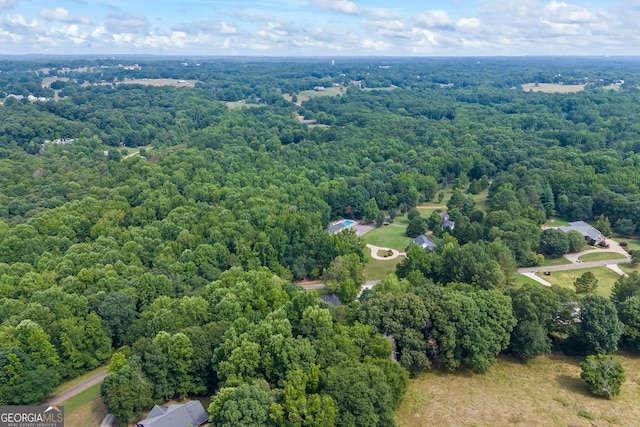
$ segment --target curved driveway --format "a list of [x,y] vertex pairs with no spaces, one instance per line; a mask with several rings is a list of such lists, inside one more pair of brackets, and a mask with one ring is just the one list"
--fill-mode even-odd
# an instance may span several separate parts
[[[575,262],[582,256],[587,254],[596,253],[600,253],[609,252],[618,253],[625,256],[627,259],[626,263],[630,257],[626,250],[620,246],[618,242],[610,239],[606,239],[607,248],[585,250],[580,252],[564,254],[566,255],[562,256],[570,261]],[[611,261],[620,261],[618,260],[608,260]]]
[[[371,258],[378,260],[392,260],[400,256],[404,256],[407,254],[404,252],[400,252],[392,248],[380,247],[369,244],[365,245],[371,250]],[[382,256],[378,255],[378,251],[389,251],[389,250],[393,253],[389,256]]]
[[[518,273],[526,276],[546,286],[550,286],[552,284],[535,274],[535,273],[559,271],[600,267],[604,266],[621,275],[628,276],[618,266],[618,264],[630,263],[630,255],[615,241],[608,239],[605,242],[610,246],[606,249],[593,249],[564,255],[565,258],[573,263],[569,264],[543,267],[539,266],[518,269]],[[607,252],[618,253],[624,255],[624,258],[610,260],[606,260],[586,262],[579,262],[579,258],[584,255],[592,253],[605,253]]]

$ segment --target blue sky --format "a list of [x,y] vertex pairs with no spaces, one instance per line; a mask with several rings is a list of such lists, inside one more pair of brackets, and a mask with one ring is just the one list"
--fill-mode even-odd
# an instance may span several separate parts
[[640,55],[640,0],[429,0],[184,0],[0,0],[0,54],[130,54],[294,56],[358,56],[564,55]]

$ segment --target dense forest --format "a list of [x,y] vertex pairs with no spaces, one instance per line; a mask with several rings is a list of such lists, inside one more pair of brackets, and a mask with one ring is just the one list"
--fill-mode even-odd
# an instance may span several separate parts
[[[603,231],[631,237],[640,233],[640,73],[634,60],[619,58],[500,58],[288,60],[148,60],[135,67],[112,60],[0,61],[0,404],[32,404],[42,401],[59,383],[111,361],[101,392],[109,409],[123,422],[140,416],[142,409],[174,397],[213,395],[209,410],[211,425],[389,426],[411,376],[427,369],[487,371],[502,351],[530,359],[553,349],[581,355],[615,353],[619,347],[640,351],[640,275],[620,278],[610,299],[554,287],[513,284],[515,268],[538,266],[546,259],[580,248],[584,242],[539,227],[550,217],[597,222]],[[444,187],[455,189],[446,206],[456,228],[438,234],[438,249],[429,252],[413,245],[394,273],[356,300],[367,256],[363,240],[350,230],[332,235],[324,231],[332,221],[341,218],[383,222],[441,196]],[[333,307],[293,283],[306,278],[334,282],[343,305]],[[521,90],[526,83],[583,87],[575,93],[547,93]],[[178,80],[174,85],[149,87],[147,78]],[[487,208],[478,206],[471,195],[488,190]],[[330,89],[340,90],[339,96],[311,96]],[[197,80],[193,87],[180,87],[185,80]]]

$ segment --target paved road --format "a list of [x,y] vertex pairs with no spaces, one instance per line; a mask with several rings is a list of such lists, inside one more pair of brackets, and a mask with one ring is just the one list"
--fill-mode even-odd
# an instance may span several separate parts
[[599,267],[613,265],[629,263],[630,262],[629,257],[625,259],[607,260],[599,261],[585,262],[562,265],[554,266],[549,266],[545,267],[541,266],[522,268],[518,269],[518,273],[522,274],[526,273],[537,272],[541,272],[550,271],[548,272],[559,271],[589,268]]
[[527,277],[528,277],[537,282],[545,286],[551,287],[553,285],[552,284],[540,277],[530,271],[528,272],[519,273]]
[[45,405],[58,405],[72,397],[93,386],[102,382],[107,375],[108,375],[107,371],[102,371],[98,373],[63,392],[58,395],[51,398],[42,403]]

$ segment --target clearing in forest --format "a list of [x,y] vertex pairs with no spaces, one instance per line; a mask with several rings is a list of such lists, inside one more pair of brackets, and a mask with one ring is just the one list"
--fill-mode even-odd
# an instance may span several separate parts
[[570,289],[575,291],[575,288],[573,284],[577,278],[588,271],[594,274],[599,283],[595,293],[608,298],[611,294],[611,289],[620,276],[620,275],[606,267],[598,267],[594,268],[578,269],[551,272],[551,275],[547,276],[537,272],[536,275],[542,278],[549,283]]
[[561,84],[539,83],[540,84],[532,83],[522,84],[522,89],[526,92],[533,91],[533,92],[556,93],[573,93],[581,91],[585,89],[585,85],[565,85]]
[[500,357],[498,363],[485,374],[477,374],[467,371],[452,373],[436,370],[423,373],[411,381],[409,388],[395,416],[398,427],[447,426],[535,426],[539,427],[572,425],[579,426],[598,425],[637,426],[640,418],[640,406],[636,404],[640,389],[640,359],[636,357],[620,356],[626,372],[627,382],[623,384],[621,394],[611,401],[593,396],[584,382],[580,378],[580,358],[567,357],[561,354],[546,355],[525,363],[510,357]]

